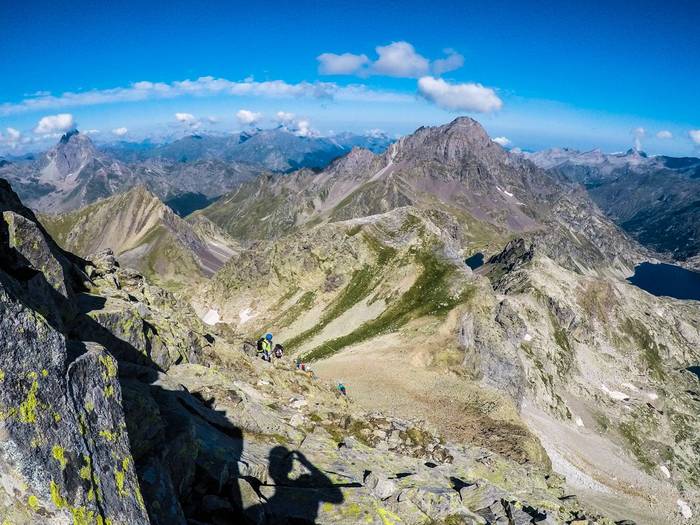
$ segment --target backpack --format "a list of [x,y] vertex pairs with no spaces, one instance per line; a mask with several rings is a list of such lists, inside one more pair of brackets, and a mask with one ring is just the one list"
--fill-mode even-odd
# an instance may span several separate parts
[[257,340],[257,351],[259,352],[263,352],[264,349],[263,344],[266,338],[262,337]]
[[279,344],[275,346],[274,350],[274,354],[276,358],[281,358],[283,355],[283,347]]

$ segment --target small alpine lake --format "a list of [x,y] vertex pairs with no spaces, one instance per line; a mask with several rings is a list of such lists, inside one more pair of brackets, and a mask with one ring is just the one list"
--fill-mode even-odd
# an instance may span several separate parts
[[632,284],[656,296],[665,296],[687,300],[700,300],[700,273],[677,266],[663,263],[657,264],[645,262],[635,267],[635,274],[626,280]]
[[480,267],[484,264],[484,253],[478,252],[465,260],[466,265],[470,267],[473,271]]

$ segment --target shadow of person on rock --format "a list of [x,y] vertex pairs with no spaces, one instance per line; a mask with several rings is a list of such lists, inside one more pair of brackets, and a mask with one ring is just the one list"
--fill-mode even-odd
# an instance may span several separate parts
[[[296,525],[315,524],[321,503],[341,504],[344,498],[339,486],[335,484],[320,470],[316,467],[300,451],[291,451],[283,446],[276,446],[269,453],[269,474],[273,485],[262,485],[259,489],[264,502],[246,511],[247,515],[256,523]],[[290,477],[295,467],[296,460],[306,472],[296,477]],[[268,498],[264,496],[267,488],[274,488],[274,494]]]

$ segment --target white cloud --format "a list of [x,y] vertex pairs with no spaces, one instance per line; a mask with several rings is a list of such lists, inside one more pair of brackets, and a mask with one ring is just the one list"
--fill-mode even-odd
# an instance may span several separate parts
[[418,91],[421,96],[442,108],[450,111],[487,112],[498,111],[502,106],[502,100],[498,97],[493,89],[485,87],[480,84],[472,83],[451,84],[442,79],[426,76],[419,79],[418,84]]
[[302,137],[308,137],[317,136],[318,132],[312,128],[311,129],[311,124],[309,120],[305,119],[302,119],[298,121],[297,120],[295,134]]
[[96,129],[89,129],[81,131],[82,134],[88,135],[92,135],[100,133],[100,130]]
[[400,41],[384,46],[378,46],[375,48],[379,57],[372,65],[372,69],[373,73],[396,77],[403,77],[416,78],[428,73],[430,66],[428,59],[418,54],[410,43],[404,41]]
[[503,147],[508,147],[511,143],[511,142],[508,138],[504,136],[500,136],[493,139],[491,140],[496,143]]
[[700,145],[700,129],[695,129],[697,130],[689,130],[688,134],[690,138],[696,145]]
[[175,117],[178,122],[186,123],[189,124],[193,123],[197,121],[196,117],[193,114],[181,112],[177,112],[179,113],[175,113]]
[[214,116],[208,116],[207,119],[208,122],[212,124],[215,124],[220,122],[220,120],[218,117]]
[[16,129],[11,127],[7,127],[6,129],[8,137],[7,141],[11,142],[15,142],[19,141],[21,137],[21,133],[20,131]]
[[386,132],[383,130],[378,128],[374,128],[365,131],[365,136],[373,138],[382,138],[387,136]]
[[329,75],[340,75],[359,74],[369,62],[368,58],[365,54],[359,55],[348,53],[339,54],[329,53],[324,53],[316,57],[319,63],[318,70],[320,74]]
[[294,98],[298,97],[321,98],[332,98],[335,94],[346,90],[334,83],[318,82],[313,83],[303,82],[292,84],[279,80],[257,82],[250,78],[239,81],[235,81],[207,76],[192,80],[175,81],[170,83],[143,81],[134,83],[127,87],[120,87],[101,90],[92,90],[78,93],[66,92],[58,96],[49,95],[27,98],[18,103],[8,103],[0,104],[0,116],[51,108],[98,105],[107,103],[140,101],[152,99],[165,99],[183,96],[209,96],[218,95],[241,96],[254,96],[274,98]]
[[280,111],[276,115],[276,120],[284,127],[298,136],[305,137],[319,136],[320,135],[318,131],[311,127],[311,121],[307,118],[298,118],[292,113]]
[[236,113],[236,117],[238,121],[241,125],[252,125],[259,121],[262,116],[261,113],[252,112],[251,110],[241,109]]
[[192,130],[196,130],[200,128],[202,124],[200,120],[191,113],[180,112],[175,113],[175,118],[178,122],[183,124],[188,127]]
[[464,63],[464,57],[454,50],[449,48],[444,50],[446,56],[432,61],[417,53],[413,45],[405,41],[399,41],[383,46],[376,46],[377,59],[373,61],[363,54],[343,53],[344,54],[324,53],[317,57],[319,64],[318,70],[320,74],[336,74],[366,76],[370,74],[409,78],[418,78],[432,72],[436,76],[462,67]]
[[293,84],[280,80],[258,82],[251,78],[247,78],[241,81],[235,81],[207,76],[192,80],[185,80],[166,83],[143,81],[134,83],[127,87],[120,87],[101,90],[92,90],[78,93],[66,92],[57,96],[49,95],[27,98],[17,103],[0,103],[0,116],[67,107],[80,107],[122,102],[135,102],[157,99],[170,99],[185,96],[205,97],[210,96],[245,96],[267,98],[308,98],[391,103],[396,102],[411,102],[411,95],[396,92],[370,89],[365,84],[342,86],[329,82],[301,82]]
[[438,75],[461,68],[464,64],[464,57],[454,50],[449,48],[444,50],[446,57],[442,59],[438,59],[434,60],[431,67],[433,74]]
[[656,133],[656,137],[659,139],[669,139],[673,138],[673,135],[671,131],[667,130],[662,130]]
[[61,114],[46,116],[40,119],[34,130],[35,133],[45,135],[55,133],[61,133],[69,130],[75,127],[74,119],[72,114],[65,113]]
[[18,130],[11,127],[6,127],[6,135],[0,134],[0,144],[4,144],[8,146],[14,150],[21,142],[25,142],[22,137],[22,133]]
[[278,111],[276,114],[276,118],[279,123],[283,125],[286,125],[294,122],[295,116],[294,114],[290,112]]
[[645,128],[641,127],[635,127],[631,132],[634,138],[634,147],[637,151],[641,151],[642,149],[641,139],[646,136],[646,132]]
[[121,137],[127,134],[128,130],[126,127],[118,127],[120,128],[113,129],[112,132],[114,134]]

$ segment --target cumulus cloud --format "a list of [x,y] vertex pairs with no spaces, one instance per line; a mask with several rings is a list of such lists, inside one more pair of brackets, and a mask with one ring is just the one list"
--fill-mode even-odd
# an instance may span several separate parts
[[61,114],[46,116],[40,119],[34,130],[35,134],[46,135],[56,133],[62,133],[75,127],[74,119],[72,114],[64,113]]
[[697,130],[689,130],[688,134],[690,138],[696,145],[700,145],[700,129],[695,129]]
[[176,121],[186,126],[192,130],[196,130],[200,128],[202,123],[197,117],[190,113],[184,112],[178,112],[174,114]]
[[281,111],[276,112],[276,120],[284,127],[298,136],[305,137],[319,136],[319,132],[312,127],[309,118],[297,118],[293,113]]
[[20,143],[20,142],[24,142],[22,135],[20,131],[16,129],[11,127],[7,127],[5,136],[0,132],[0,144],[8,145],[11,149],[15,149]]
[[118,127],[120,128],[113,129],[112,132],[114,134],[121,137],[127,134],[128,130],[126,127]]
[[449,48],[444,50],[446,57],[442,59],[438,59],[433,61],[431,68],[434,75],[438,75],[461,68],[464,64],[464,57],[454,50]]
[[428,73],[430,66],[429,60],[417,53],[414,48],[409,42],[402,41],[383,46],[378,46],[375,48],[379,58],[372,65],[372,73],[390,76],[416,78]]
[[308,137],[317,136],[319,133],[311,127],[310,121],[306,119],[301,119],[296,122],[296,127],[295,134],[301,137]]
[[294,114],[290,112],[278,111],[276,114],[276,119],[279,123],[283,125],[287,125],[294,122],[295,116]]
[[669,139],[673,138],[673,135],[671,131],[667,130],[662,130],[656,133],[656,137],[659,139]]
[[511,143],[511,142],[508,138],[504,136],[499,136],[501,137],[496,137],[491,140],[496,143],[503,147],[508,147]]
[[193,114],[189,113],[180,112],[176,113],[175,112],[175,117],[178,122],[186,123],[190,124],[196,122],[196,118]]
[[417,78],[431,73],[438,76],[442,74],[462,67],[464,63],[464,57],[454,50],[449,48],[444,50],[446,56],[432,61],[418,53],[411,43],[404,41],[398,41],[382,46],[376,46],[377,59],[373,61],[363,54],[343,53],[344,54],[324,53],[316,57],[319,64],[318,70],[320,74],[335,74],[364,76],[371,75],[381,75],[408,78]]
[[236,117],[239,123],[244,126],[249,125],[253,125],[260,120],[262,116],[261,113],[252,112],[251,110],[241,109],[236,113]]
[[218,117],[214,116],[208,116],[207,119],[208,122],[212,124],[215,124],[220,122],[220,120]]
[[426,76],[419,79],[418,84],[418,92],[422,97],[444,109],[452,111],[461,111],[487,113],[499,110],[502,106],[502,101],[497,95],[494,90],[477,83],[449,83],[442,79]]
[[339,54],[329,53],[324,53],[316,57],[319,63],[318,70],[320,74],[329,75],[344,75],[359,74],[369,62],[368,58],[365,54],[359,55],[348,53]]

